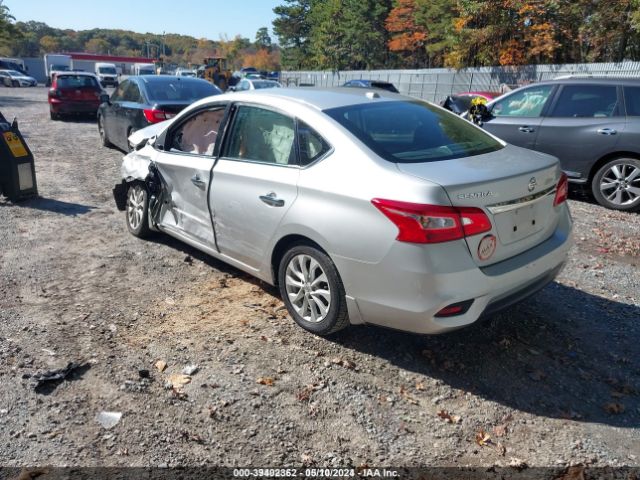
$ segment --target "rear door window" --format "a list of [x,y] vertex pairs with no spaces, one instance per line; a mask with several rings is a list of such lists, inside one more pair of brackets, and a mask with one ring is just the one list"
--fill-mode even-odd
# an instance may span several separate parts
[[628,116],[640,116],[640,87],[630,87],[624,86],[624,92],[626,108],[626,112]]
[[122,101],[136,103],[144,103],[139,87],[133,82],[130,82],[124,91]]
[[553,89],[553,85],[539,85],[522,90],[509,95],[493,104],[491,114],[497,117],[539,117]]
[[331,148],[329,144],[317,132],[304,122],[299,120],[298,125],[297,132],[300,155],[300,164],[305,166],[310,164],[324,156]]
[[561,91],[555,106],[550,116],[555,117],[584,118],[604,118],[618,116],[617,87],[614,85],[564,85]]

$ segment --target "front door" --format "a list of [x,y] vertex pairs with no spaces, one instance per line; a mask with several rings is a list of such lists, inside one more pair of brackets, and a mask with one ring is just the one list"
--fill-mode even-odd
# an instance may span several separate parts
[[525,148],[534,149],[539,127],[542,121],[542,113],[551,96],[555,86],[547,84],[543,84],[516,91],[493,103],[491,109],[491,118],[485,121],[483,127],[492,134],[511,144]]
[[240,105],[235,107],[229,133],[220,158],[215,165],[210,195],[218,247],[221,253],[255,270],[259,269],[264,262],[267,249],[270,244],[282,219],[297,197],[297,184],[299,171],[295,147],[295,124],[294,119],[282,113],[256,106]]
[[625,128],[625,120],[622,103],[618,98],[618,87],[614,84],[597,85],[593,84],[578,84],[574,85],[563,85],[553,106],[542,122],[534,149],[559,157],[562,167],[571,179],[588,179],[591,168],[598,159],[613,151],[620,139]]
[[208,200],[208,196],[211,180],[211,173],[215,160],[214,156],[219,129],[222,124],[226,108],[226,104],[217,104],[187,117],[168,132],[164,151],[159,151],[156,158],[156,164],[166,190],[165,197],[157,222],[160,227],[170,233],[174,233],[201,246],[206,250],[215,251],[215,240]]

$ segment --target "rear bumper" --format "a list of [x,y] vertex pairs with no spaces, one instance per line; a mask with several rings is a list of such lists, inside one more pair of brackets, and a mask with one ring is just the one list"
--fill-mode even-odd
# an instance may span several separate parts
[[51,111],[58,114],[82,114],[97,113],[98,109],[100,105],[99,101],[74,102],[72,101],[59,101],[57,102],[50,102]]
[[[479,268],[473,261],[463,241],[439,245],[438,255],[429,258],[421,248],[414,245],[397,242],[384,260],[374,265],[341,258],[334,259],[347,289],[347,295],[355,300],[350,308],[350,316],[368,323],[421,334],[431,334],[442,333],[469,325],[482,317],[491,315],[524,299],[540,290],[557,276],[565,263],[572,243],[571,238],[572,222],[566,205],[554,233],[543,242],[516,256],[487,267]],[[435,317],[440,310],[451,304],[473,300],[472,304],[464,314],[448,317]]]

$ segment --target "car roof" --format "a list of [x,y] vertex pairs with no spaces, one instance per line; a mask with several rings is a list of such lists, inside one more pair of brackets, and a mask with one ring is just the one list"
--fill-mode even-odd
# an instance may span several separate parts
[[[640,85],[640,77],[612,77],[584,76],[586,77],[563,78],[547,80],[540,82],[529,84],[531,85],[538,84],[591,84],[595,83],[604,84],[616,84],[627,83],[629,84]],[[525,86],[530,86],[528,85],[522,85]]]
[[97,78],[95,74],[90,72],[79,71],[75,71],[71,70],[69,71],[61,71],[57,73],[56,72],[56,77],[73,76],[88,76],[92,77]]
[[400,101],[411,102],[421,101],[419,99],[408,97],[383,90],[377,89],[339,87],[327,88],[305,87],[294,87],[290,88],[266,89],[238,92],[234,93],[226,93],[225,97],[232,101],[242,101],[250,98],[261,99],[268,101],[280,99],[295,102],[319,110],[324,110],[351,105],[366,104],[374,102]]

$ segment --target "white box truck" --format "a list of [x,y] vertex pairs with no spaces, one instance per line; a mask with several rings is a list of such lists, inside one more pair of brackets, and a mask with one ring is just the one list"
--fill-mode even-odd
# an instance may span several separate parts
[[156,73],[155,65],[154,64],[144,63],[135,63],[133,69],[134,75],[155,75]]
[[118,75],[117,70],[115,64],[109,63],[101,63],[99,62],[95,64],[95,73],[103,87],[110,86],[114,87],[114,88],[118,86]]
[[72,60],[71,56],[62,54],[44,54],[44,60],[45,72],[47,76],[46,86],[50,86],[52,82],[53,73],[63,71],[70,71],[72,68]]

